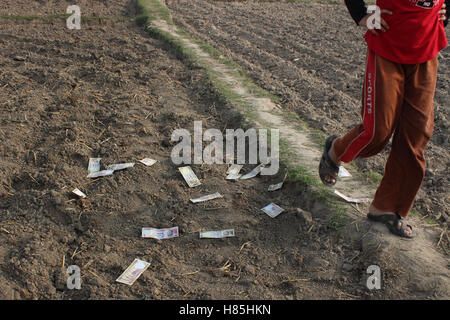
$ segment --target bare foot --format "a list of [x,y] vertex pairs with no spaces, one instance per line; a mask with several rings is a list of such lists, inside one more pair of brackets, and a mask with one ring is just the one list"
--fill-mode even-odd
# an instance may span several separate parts
[[[375,207],[371,204],[370,208],[369,206],[369,211],[372,215],[376,215],[377,216],[387,214],[391,214],[395,216],[395,213],[393,212],[389,212],[380,210]],[[412,231],[409,226],[406,226],[405,233],[410,236],[412,235]],[[398,227],[399,231],[400,230],[402,225],[404,222],[405,221],[401,221]],[[392,221],[388,222],[392,225],[393,225],[393,222]]]

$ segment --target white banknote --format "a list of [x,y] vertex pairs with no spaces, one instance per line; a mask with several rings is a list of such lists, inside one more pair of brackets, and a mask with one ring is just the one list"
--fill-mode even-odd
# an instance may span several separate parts
[[190,199],[191,202],[195,203],[202,202],[219,198],[220,198],[224,197],[218,192],[215,193],[201,197],[194,199]]
[[241,176],[240,179],[242,180],[249,179],[255,177],[261,172],[261,168],[265,167],[263,166],[265,165],[261,164],[257,166],[253,169],[253,170],[246,174]]
[[278,190],[282,188],[284,182],[281,182],[277,184],[269,185],[268,190],[269,191],[273,191]]
[[218,238],[233,237],[235,236],[234,229],[228,229],[224,230],[210,231],[200,232],[199,238]]
[[136,164],[134,163],[121,163],[119,164],[114,164],[108,165],[106,169],[116,171],[125,169],[133,167]]
[[146,158],[138,161],[140,162],[147,166],[151,166],[157,162],[158,161],[150,158]]
[[148,228],[144,227],[143,229],[142,227],[142,238],[148,238],[159,239],[157,240],[179,237],[179,228],[177,227],[159,229],[155,228]]
[[201,183],[193,171],[190,166],[184,166],[186,167],[182,167],[178,168],[183,177],[189,186],[190,187],[194,187],[200,185]]
[[80,190],[77,188],[76,188],[71,192],[82,198],[86,198],[86,194],[85,194]]
[[139,259],[135,259],[132,263],[116,280],[118,282],[126,284],[131,286],[140,276],[150,265],[150,263],[143,261]]
[[341,166],[339,168],[338,177],[344,178],[348,177],[352,177],[352,175],[350,173],[345,167]]
[[284,209],[273,203],[271,203],[265,207],[261,209],[263,211],[271,217],[274,218],[284,211]]
[[95,178],[105,176],[112,175],[114,171],[115,170],[104,170],[100,171],[89,173],[87,177],[90,178]]
[[100,166],[100,164],[101,158],[90,158],[89,160],[88,169],[88,173],[91,173],[100,171],[101,164]]
[[244,165],[234,164],[233,164],[228,168],[227,173],[229,175],[238,175],[243,166]]
[[360,198],[362,199],[352,198],[347,196],[336,190],[334,190],[334,193],[348,202],[355,203],[366,203],[370,201],[370,199],[368,198]]
[[231,175],[227,175],[226,178],[228,180],[236,180],[241,178],[242,176],[242,174],[233,175],[229,174]]

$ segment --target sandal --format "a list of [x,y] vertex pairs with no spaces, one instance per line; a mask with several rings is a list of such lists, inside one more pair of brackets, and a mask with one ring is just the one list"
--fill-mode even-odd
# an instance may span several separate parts
[[[374,215],[370,213],[367,214],[368,219],[374,221],[384,223],[392,233],[398,236],[408,238],[413,238],[412,231],[412,226],[406,224],[404,220],[401,216],[396,213],[395,215],[389,214],[378,215]],[[406,227],[409,227],[411,231],[411,235],[406,232]]]
[[[337,134],[332,136],[328,137],[325,143],[324,149],[321,160],[319,166],[319,175],[322,181],[326,185],[331,186],[335,185],[338,177],[339,168],[333,161],[330,157],[328,153],[331,147],[334,140],[338,138]],[[330,182],[326,180],[326,174],[330,177],[336,181],[334,182]]]

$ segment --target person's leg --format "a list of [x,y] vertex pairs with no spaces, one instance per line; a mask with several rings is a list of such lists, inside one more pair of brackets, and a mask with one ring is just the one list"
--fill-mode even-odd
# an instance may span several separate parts
[[[405,98],[406,81],[410,79],[406,73],[407,69],[403,65],[391,62],[378,56],[374,57],[375,65],[371,65],[371,55],[369,54],[363,98],[363,105],[362,112],[363,122],[356,126],[345,135],[336,139],[329,153],[331,159],[338,165],[340,161],[349,162],[357,158],[363,158],[372,156],[378,153],[384,148],[400,121]],[[378,198],[371,203],[368,217],[373,220],[391,224],[392,232],[406,236],[412,236],[412,229],[402,221],[398,221],[396,214],[398,208],[396,196],[381,199],[385,190],[392,191],[389,187],[389,179],[396,179],[394,172],[388,169],[392,175],[388,174],[388,179],[384,179],[383,188],[377,190]],[[375,68],[375,90],[370,89],[371,81],[373,77],[369,75]],[[374,108],[370,109],[372,100],[376,102]],[[373,91],[374,97],[369,96]]]
[[330,157],[338,166],[341,161],[346,162],[350,162],[358,157],[363,158],[372,156],[378,153],[384,148],[392,134],[397,121],[403,99],[404,77],[404,72],[402,65],[387,60],[368,50],[366,70],[363,92],[361,114],[362,118],[362,122],[354,127],[349,132],[335,140],[329,152]]
[[406,80],[404,101],[398,125],[393,138],[392,148],[386,164],[384,176],[376,193],[372,205],[381,211],[394,211],[405,219],[413,204],[416,195],[424,178],[426,165],[424,153],[427,144],[432,134],[434,126],[434,112],[433,101],[436,83],[438,61],[437,57],[427,62],[416,65],[405,65]]

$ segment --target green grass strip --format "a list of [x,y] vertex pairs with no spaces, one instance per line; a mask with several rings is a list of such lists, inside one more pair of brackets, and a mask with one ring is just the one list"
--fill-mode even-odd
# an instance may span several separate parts
[[[287,181],[298,184],[298,189],[306,193],[306,197],[322,203],[332,212],[327,227],[331,230],[341,233],[343,229],[349,222],[345,204],[337,200],[332,190],[323,185],[316,175],[312,175],[307,167],[298,164],[298,155],[290,148],[287,140],[280,138],[280,162],[287,167],[289,173]],[[213,89],[224,102],[228,102],[240,109],[243,116],[264,125],[269,129],[271,125],[260,118],[249,104],[239,95],[234,92],[230,86],[221,80],[221,74],[213,71],[211,67],[201,62],[192,49],[187,47],[181,40],[169,33],[156,28],[148,28],[149,33],[170,45],[175,51],[177,55],[188,63],[200,67],[205,70]],[[255,84],[235,62],[227,59],[216,49],[198,40],[194,39],[183,30],[177,27],[177,34],[196,44],[218,62],[234,70],[231,74],[241,81],[244,87],[256,97],[261,98],[269,98],[278,103],[277,98]],[[137,4],[140,14],[140,22],[147,25],[156,20],[165,20],[169,25],[173,25],[169,10],[157,0],[138,0]],[[307,129],[318,143],[325,141],[325,135],[317,130],[310,130],[305,122],[296,114],[281,112],[282,116],[289,121],[298,121],[297,125],[303,129]]]

